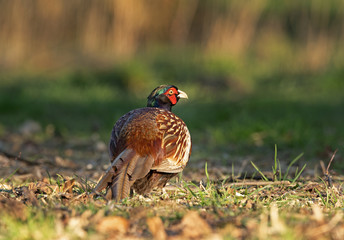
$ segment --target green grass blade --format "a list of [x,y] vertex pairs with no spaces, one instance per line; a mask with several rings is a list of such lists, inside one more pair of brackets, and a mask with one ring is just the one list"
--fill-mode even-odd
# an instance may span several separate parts
[[274,174],[276,174],[277,168],[277,146],[275,143],[275,147],[274,162],[274,171],[275,169]]
[[207,161],[205,164],[205,172],[207,179],[207,188],[209,188],[210,184],[210,179],[207,169]]
[[260,174],[265,181],[269,181],[267,177],[263,174],[257,166],[251,161],[251,163],[253,166]]
[[232,173],[231,171],[232,176],[232,180],[233,182],[235,178],[234,169],[234,162],[232,162]]
[[0,182],[2,185],[3,182],[7,183],[10,179],[11,177],[12,179],[12,176],[20,169],[18,168],[14,170],[10,175],[3,179],[2,178]]
[[304,153],[299,154],[296,158],[294,158],[288,166],[287,170],[283,178],[283,180],[287,180],[286,179],[289,173],[290,167],[302,157]]
[[279,173],[279,179],[277,180],[281,181],[282,179],[282,175],[281,164],[279,160],[278,159]]
[[197,198],[197,195],[191,190],[187,184],[185,184],[186,189],[196,198]]
[[323,204],[326,206],[326,201],[325,200],[318,189],[316,188],[314,188],[317,193],[319,196]]
[[248,197],[252,196],[258,193],[258,192],[263,190],[266,189],[270,188],[270,186],[265,186],[260,188],[258,187],[257,189],[250,193],[246,194]]
[[302,168],[297,174],[293,180],[292,183],[296,183],[295,182],[299,177],[304,170],[306,166],[306,163]]

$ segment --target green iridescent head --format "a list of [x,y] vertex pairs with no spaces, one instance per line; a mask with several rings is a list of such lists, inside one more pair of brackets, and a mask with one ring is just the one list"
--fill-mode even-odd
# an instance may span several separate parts
[[147,107],[154,107],[163,108],[168,110],[171,111],[172,106],[173,106],[177,103],[180,98],[188,98],[187,94],[184,92],[178,89],[176,86],[172,85],[161,85],[154,89],[150,95],[148,97]]

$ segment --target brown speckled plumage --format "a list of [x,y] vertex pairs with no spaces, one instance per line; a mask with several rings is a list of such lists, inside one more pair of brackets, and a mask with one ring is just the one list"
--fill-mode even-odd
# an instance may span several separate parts
[[[109,146],[109,152],[111,160],[111,165],[104,176],[99,182],[94,191],[99,192],[107,187],[108,191],[107,196],[118,201],[129,196],[130,188],[141,194],[149,193],[155,187],[164,187],[170,178],[183,170],[189,159],[191,152],[191,139],[190,134],[184,122],[169,110],[174,104],[168,102],[171,94],[174,93],[172,101],[178,101],[181,94],[187,97],[185,93],[179,90],[174,86],[161,86],[161,91],[158,87],[153,91],[148,100],[148,107],[133,110],[121,117],[115,124],[112,131]],[[150,102],[159,107],[149,106]]]

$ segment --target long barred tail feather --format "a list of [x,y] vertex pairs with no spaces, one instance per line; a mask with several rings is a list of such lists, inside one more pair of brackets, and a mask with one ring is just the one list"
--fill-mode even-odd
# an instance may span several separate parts
[[101,191],[105,188],[109,188],[106,196],[114,200],[119,201],[124,198],[128,197],[130,193],[130,189],[135,180],[142,178],[147,175],[151,168],[153,164],[153,158],[149,156],[141,156],[137,154],[134,150],[128,148],[118,155],[109,168],[106,173],[102,178],[97,185],[94,190],[95,193],[99,193]]

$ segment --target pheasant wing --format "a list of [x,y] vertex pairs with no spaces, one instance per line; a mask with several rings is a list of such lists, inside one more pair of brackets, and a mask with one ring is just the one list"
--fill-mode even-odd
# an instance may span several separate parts
[[159,129],[164,133],[161,143],[162,157],[155,162],[151,170],[156,170],[161,172],[172,173],[177,173],[182,171],[186,165],[189,159],[191,152],[191,139],[190,134],[184,122],[177,116],[170,112],[163,112],[158,115],[156,120]]

